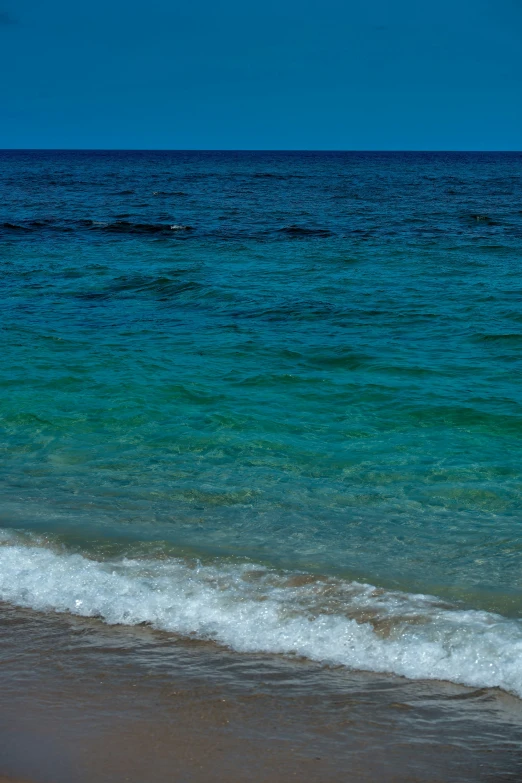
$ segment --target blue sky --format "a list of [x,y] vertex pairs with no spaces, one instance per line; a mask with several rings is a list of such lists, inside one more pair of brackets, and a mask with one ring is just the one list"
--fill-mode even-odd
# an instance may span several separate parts
[[395,0],[268,0],[264,2],[143,0],[0,0],[0,148],[316,149],[522,149],[522,0]]

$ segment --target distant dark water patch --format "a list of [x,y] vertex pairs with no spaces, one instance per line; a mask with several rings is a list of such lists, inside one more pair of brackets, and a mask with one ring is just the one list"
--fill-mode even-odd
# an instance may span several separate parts
[[156,191],[153,191],[152,195],[155,196],[164,196],[179,197],[183,197],[189,195],[184,191],[171,191],[160,190]]
[[345,315],[345,309],[326,301],[297,300],[271,304],[267,306],[259,307],[253,306],[243,310],[235,310],[231,316],[238,318],[244,318],[249,320],[253,318],[265,321],[283,322],[288,321],[311,321],[341,317]]
[[47,228],[54,227],[58,225],[58,221],[54,219],[50,218],[42,218],[40,219],[36,219],[29,221],[28,225],[32,228],[38,229],[39,228]]
[[9,232],[26,232],[32,230],[28,227],[8,222],[3,222],[3,229]]
[[504,333],[500,334],[479,334],[475,335],[474,339],[479,342],[490,343],[502,343],[512,345],[522,345],[522,333]]
[[472,406],[455,406],[433,405],[429,407],[413,408],[404,413],[412,420],[417,422],[416,426],[423,428],[438,426],[448,426],[466,429],[480,430],[497,435],[515,435],[519,437],[522,433],[522,416],[508,413],[492,412]]
[[480,223],[485,224],[489,226],[494,225],[498,225],[498,222],[488,215],[486,214],[476,213],[478,214],[473,214],[469,216],[469,220],[476,223]]
[[[144,222],[132,220],[130,212],[119,212],[115,219],[105,219],[80,218],[69,224],[53,219],[34,219],[17,223],[7,222],[0,224],[0,231],[9,234],[48,231],[59,232],[86,231],[115,236],[135,236],[182,237],[195,232],[195,226],[179,221],[166,219],[160,222]],[[304,226],[294,224],[280,228],[265,227],[242,224],[220,228],[213,226],[197,233],[208,238],[223,240],[233,240],[249,238],[258,241],[284,236],[294,239],[330,238],[335,234],[327,228]],[[218,217],[218,220],[227,219]]]
[[109,300],[116,297],[120,298],[146,294],[152,295],[161,300],[174,298],[184,293],[198,292],[204,288],[203,284],[190,279],[182,279],[183,271],[176,275],[161,275],[157,276],[139,275],[125,275],[115,279],[110,284],[99,290],[82,291],[76,294],[77,299],[88,300]]
[[327,238],[333,236],[333,234],[329,229],[323,228],[317,228],[298,225],[294,224],[282,227],[279,232],[295,238],[303,238],[310,237]]
[[256,172],[251,176],[255,179],[265,179],[284,180],[288,179],[288,175],[284,175],[276,173],[268,172]]
[[84,220],[79,223],[86,228],[107,233],[124,234],[141,234],[145,235],[158,234],[164,234],[169,235],[175,232],[188,232],[193,230],[192,226],[173,223],[135,223],[125,220],[120,220],[105,223],[101,221],[88,220]]
[[505,250],[505,249],[504,245],[494,244],[484,244],[480,245],[480,250],[493,251],[501,251]]
[[20,233],[37,235],[42,232],[48,231],[61,232],[69,232],[73,230],[72,226],[68,225],[61,221],[51,218],[37,218],[18,223],[4,222],[0,227],[0,232],[20,234]]
[[307,363],[311,366],[333,371],[340,370],[356,370],[368,366],[372,361],[369,356],[353,350],[345,349],[341,349],[336,351],[319,351],[307,357]]

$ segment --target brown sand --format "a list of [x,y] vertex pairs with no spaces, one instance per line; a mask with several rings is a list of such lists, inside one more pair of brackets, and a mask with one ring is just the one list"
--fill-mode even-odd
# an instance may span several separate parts
[[261,699],[258,704],[230,703],[221,695],[185,694],[179,699],[166,693],[156,694],[151,703],[132,704],[123,693],[110,692],[109,703],[103,697],[79,692],[78,697],[82,704],[82,714],[78,715],[73,705],[56,692],[51,705],[48,693],[25,708],[10,715],[9,725],[0,725],[8,771],[22,774],[34,783],[164,783],[183,781],[198,783],[218,781],[264,783],[286,783],[289,779],[314,783],[374,783],[385,780],[391,783],[434,783],[448,779],[445,772],[458,762],[458,751],[452,746],[438,748],[439,758],[432,754],[429,773],[425,767],[416,772],[409,758],[414,746],[380,749],[375,736],[365,742],[350,735],[350,725],[345,726],[345,748],[338,744],[337,727],[330,725],[313,725],[306,703],[283,709],[271,700]]
[[291,780],[322,783],[517,783],[522,779],[522,707],[520,701],[499,692],[477,691],[441,683],[413,683],[396,678],[325,670],[304,661],[285,661],[272,656],[242,656],[204,643],[188,642],[144,628],[110,628],[96,621],[0,608],[0,655],[2,679],[0,710],[0,783],[135,783],[243,783],[284,783]]

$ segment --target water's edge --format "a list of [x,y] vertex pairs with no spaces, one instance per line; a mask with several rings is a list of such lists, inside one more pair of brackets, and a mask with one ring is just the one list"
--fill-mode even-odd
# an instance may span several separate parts
[[46,542],[4,530],[1,534],[0,559],[0,599],[21,607],[101,618],[105,623],[128,625],[150,624],[153,628],[195,638],[217,642],[239,652],[265,652],[304,657],[328,665],[339,665],[358,670],[392,673],[412,679],[438,679],[480,688],[501,688],[522,698],[522,673],[519,663],[522,653],[522,623],[496,614],[460,607],[432,596],[408,594],[335,578],[296,572],[281,572],[253,563],[234,563],[224,560],[207,564],[188,558],[109,558],[102,561],[50,547]]

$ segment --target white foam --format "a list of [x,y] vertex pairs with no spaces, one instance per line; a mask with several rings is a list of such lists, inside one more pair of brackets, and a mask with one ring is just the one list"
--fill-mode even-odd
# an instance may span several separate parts
[[333,579],[318,579],[278,573],[252,565],[204,565],[179,559],[97,561],[32,543],[25,544],[6,531],[0,537],[0,599],[22,607],[100,617],[109,624],[149,623],[155,628],[215,641],[240,651],[294,654],[317,661],[362,670],[395,673],[412,679],[442,679],[477,687],[498,687],[522,697],[522,623],[487,612],[459,610],[429,596],[383,591],[372,586]]

